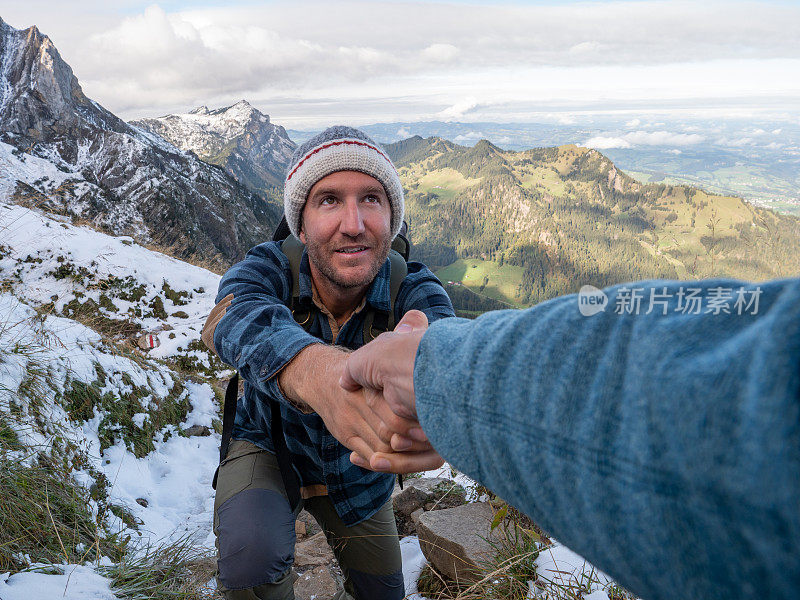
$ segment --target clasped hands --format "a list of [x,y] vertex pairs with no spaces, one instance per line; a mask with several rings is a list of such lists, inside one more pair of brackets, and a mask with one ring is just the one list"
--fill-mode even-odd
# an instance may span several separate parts
[[369,452],[352,448],[351,463],[374,470],[401,473],[418,472],[438,468],[445,462],[428,440],[419,423],[416,408],[413,376],[415,357],[422,337],[428,326],[427,318],[422,312],[414,310],[406,313],[393,332],[384,334],[349,355],[344,366],[344,373],[339,382],[343,389],[352,393],[362,392],[366,406],[370,408],[380,421],[378,436],[384,444],[388,438],[389,447],[369,448]]
[[[352,452],[350,459],[356,465],[374,470],[398,473],[418,472],[439,467],[444,461],[431,445],[421,428],[416,414],[413,378],[414,361],[420,341],[428,325],[427,318],[421,311],[412,310],[405,314],[393,332],[385,333],[353,353],[325,344],[314,344],[305,348],[287,364],[278,376],[278,384],[285,397],[304,413],[315,412],[320,415],[331,434]],[[213,341],[215,328],[225,315],[234,298],[232,293],[221,300],[211,312],[203,328],[202,340],[211,351],[217,353]]]
[[440,467],[444,461],[433,448],[421,428],[416,414],[413,380],[414,361],[419,343],[428,325],[426,316],[421,311],[409,311],[398,324],[394,331],[385,333],[353,353],[323,344],[310,345],[294,358],[279,375],[278,383],[286,398],[305,412],[315,412],[322,418],[331,434],[352,452],[350,458],[352,463],[371,470],[398,473],[418,472]]

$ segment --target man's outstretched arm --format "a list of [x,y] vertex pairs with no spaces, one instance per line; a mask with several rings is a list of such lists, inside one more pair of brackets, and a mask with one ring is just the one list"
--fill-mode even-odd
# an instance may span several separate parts
[[[337,384],[346,355],[345,349],[325,344],[307,333],[295,321],[287,305],[291,295],[291,274],[288,262],[276,244],[268,243],[252,249],[244,260],[232,267],[221,280],[216,305],[205,323],[202,335],[203,342],[225,362],[237,368],[244,379],[261,390],[303,413],[317,412],[323,419],[330,432],[347,447],[367,457],[375,451],[392,451],[389,442],[392,434],[364,404],[362,392],[348,393]],[[391,426],[396,428],[404,421],[392,414]]]
[[[727,280],[696,282],[649,282],[609,288],[607,309],[592,316],[581,316],[576,295],[554,299],[527,310],[491,312],[474,321],[452,319],[433,324],[421,339],[416,356],[413,380],[416,414],[433,447],[455,466],[524,511],[550,533],[639,594],[654,599],[674,597],[676,588],[689,598],[790,597],[800,588],[800,351],[800,279],[749,285]],[[729,312],[686,312],[686,288],[698,289],[706,300],[728,289],[743,289],[748,299],[759,298],[756,315],[752,305],[740,315],[732,304]],[[648,300],[651,293],[663,303],[646,315],[647,302],[639,314],[615,313],[634,287]],[[363,373],[351,370],[350,379],[358,381]]]

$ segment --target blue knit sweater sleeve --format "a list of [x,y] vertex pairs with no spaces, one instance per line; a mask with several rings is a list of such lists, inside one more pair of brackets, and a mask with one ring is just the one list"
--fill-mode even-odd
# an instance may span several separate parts
[[[650,281],[604,289],[605,309],[585,317],[579,309],[579,295],[563,296],[522,311],[497,311],[474,320],[448,319],[433,323],[423,338],[416,358],[414,379],[420,422],[434,446],[452,464],[525,512],[552,535],[647,600],[675,598],[796,598],[800,587],[800,278],[753,284],[719,279],[699,282]],[[635,311],[630,297],[640,300]],[[689,296],[701,302],[689,306]]]

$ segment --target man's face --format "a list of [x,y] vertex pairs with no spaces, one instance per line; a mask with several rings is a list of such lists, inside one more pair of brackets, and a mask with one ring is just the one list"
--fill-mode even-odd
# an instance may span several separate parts
[[388,255],[391,244],[391,206],[382,184],[370,175],[354,171],[338,171],[321,178],[311,189],[302,213],[300,239],[306,246],[312,268],[336,287],[343,289],[364,287],[372,282]]

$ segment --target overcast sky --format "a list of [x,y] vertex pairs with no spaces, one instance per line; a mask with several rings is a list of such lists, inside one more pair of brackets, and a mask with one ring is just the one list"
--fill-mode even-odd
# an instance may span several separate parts
[[717,111],[721,114],[743,114],[767,110],[797,121],[800,116],[800,2],[670,1],[510,2],[418,2],[382,1],[304,2],[138,1],[86,0],[79,3],[38,0],[0,0],[0,17],[17,29],[35,24],[52,39],[90,97],[125,119],[184,111],[201,104],[216,108],[245,98],[278,123],[297,128],[311,128],[337,120],[357,124],[399,120],[414,121],[434,119],[512,121],[568,118],[569,112],[615,110]]

